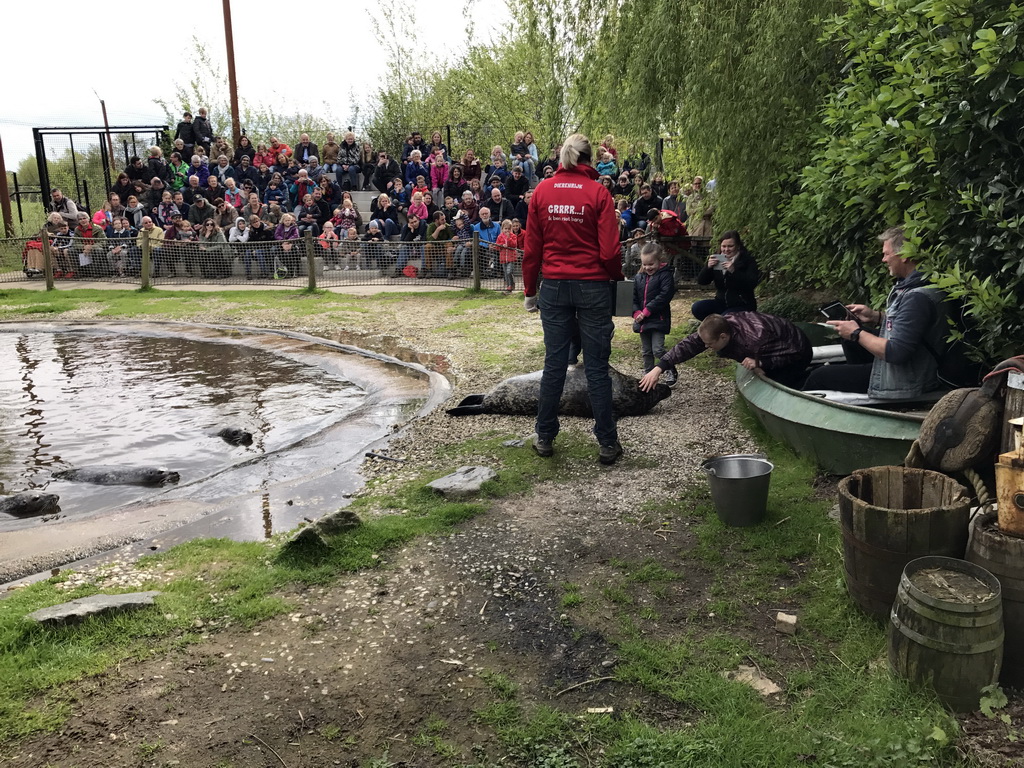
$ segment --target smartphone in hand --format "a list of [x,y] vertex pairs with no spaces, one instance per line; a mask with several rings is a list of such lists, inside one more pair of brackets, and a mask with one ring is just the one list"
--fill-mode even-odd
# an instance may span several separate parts
[[841,302],[835,302],[822,307],[818,310],[829,320],[838,321],[857,321],[857,319]]

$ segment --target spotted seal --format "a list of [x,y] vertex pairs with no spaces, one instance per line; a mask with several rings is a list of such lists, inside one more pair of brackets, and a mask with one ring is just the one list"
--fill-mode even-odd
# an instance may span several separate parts
[[[457,416],[488,413],[518,415],[536,415],[542,370],[505,379],[487,393],[468,396],[455,407],[447,410],[448,415]],[[660,401],[670,396],[671,390],[667,385],[660,383],[649,393],[640,391],[636,377],[627,376],[609,367],[612,382],[614,410],[618,416],[633,416],[646,414]],[[558,412],[562,415],[571,416],[592,417],[592,413],[585,371],[581,365],[568,370]]]
[[218,437],[222,438],[228,444],[237,446],[240,445],[248,446],[252,444],[253,440],[253,435],[249,432],[243,429],[236,427],[225,427],[216,433]]
[[65,470],[54,473],[55,478],[68,481],[90,483],[104,485],[130,485],[155,486],[178,482],[180,478],[179,473],[163,469],[150,467],[125,467],[105,465],[94,465]]
[[16,517],[29,517],[54,514],[60,512],[60,508],[58,504],[59,498],[57,494],[28,491],[9,496],[0,497],[0,512]]

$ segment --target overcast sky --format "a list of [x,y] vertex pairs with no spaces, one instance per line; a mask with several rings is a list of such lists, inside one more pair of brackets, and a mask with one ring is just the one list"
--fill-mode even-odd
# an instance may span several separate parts
[[[8,70],[4,111],[0,115],[0,134],[8,171],[15,171],[21,159],[33,153],[32,127],[103,125],[99,98],[105,99],[110,125],[161,125],[165,117],[152,98],[173,99],[175,83],[187,84],[194,73],[192,34],[203,41],[227,78],[222,0],[189,0],[167,3],[52,0],[43,6],[12,2],[4,10],[7,32],[3,39]],[[284,111],[315,111],[325,100],[335,105],[334,114],[344,121],[351,113],[348,97],[350,88],[361,105],[376,90],[389,63],[373,32],[380,19],[380,3],[369,0],[301,0],[296,4],[275,0],[234,0],[231,6],[237,78],[241,99],[274,104]],[[485,41],[508,14],[503,0],[434,0],[418,5],[399,3],[412,9],[421,45],[402,45],[414,57],[419,46],[441,57],[451,54],[453,41],[463,41],[468,12],[476,23],[474,39]]]

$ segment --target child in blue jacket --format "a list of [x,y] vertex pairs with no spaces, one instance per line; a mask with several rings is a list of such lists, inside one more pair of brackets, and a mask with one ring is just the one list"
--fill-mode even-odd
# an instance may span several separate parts
[[[661,244],[649,242],[640,251],[640,269],[634,278],[633,307],[633,331],[640,334],[645,373],[650,371],[665,355],[665,336],[671,329],[671,319],[670,302],[675,292],[675,282],[672,270],[666,260]],[[672,387],[678,380],[675,368],[665,371],[665,382]]]

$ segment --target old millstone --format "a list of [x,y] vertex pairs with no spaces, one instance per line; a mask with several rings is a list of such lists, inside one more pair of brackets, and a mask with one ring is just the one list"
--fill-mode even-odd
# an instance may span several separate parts
[[484,467],[474,467],[464,466],[459,468],[453,473],[429,483],[428,487],[448,498],[461,498],[478,494],[483,483],[496,478],[497,474],[494,470]]
[[140,592],[114,595],[106,594],[99,594],[78,599],[65,603],[37,610],[26,617],[43,625],[56,626],[80,622],[91,616],[123,612],[153,605],[153,599],[161,593],[157,591]]

